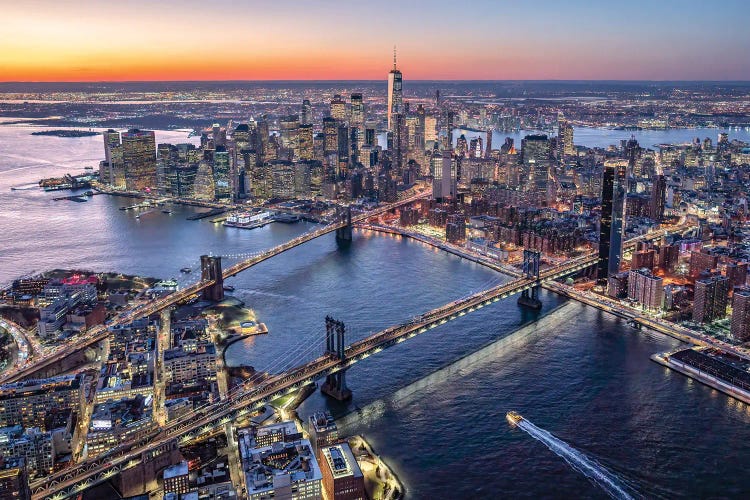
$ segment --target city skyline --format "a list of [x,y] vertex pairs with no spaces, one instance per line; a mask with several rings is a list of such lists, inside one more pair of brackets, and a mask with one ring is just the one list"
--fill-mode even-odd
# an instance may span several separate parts
[[[750,65],[743,50],[750,45],[750,35],[742,29],[742,15],[726,15],[748,9],[738,1],[725,2],[722,9],[705,9],[700,2],[663,2],[654,6],[638,0],[620,8],[580,0],[563,7],[546,1],[529,6],[478,1],[461,10],[446,1],[398,6],[388,1],[377,9],[364,2],[355,2],[343,9],[337,3],[325,1],[290,7],[289,3],[236,5],[219,0],[206,7],[194,1],[156,5],[132,1],[127,9],[115,9],[112,5],[94,0],[77,2],[77,8],[42,0],[30,4],[6,6],[0,27],[6,35],[0,43],[0,62],[4,68],[0,81],[154,81],[177,80],[378,80],[389,70],[392,45],[399,46],[399,64],[408,80],[750,80]],[[688,14],[700,9],[700,30]]]
[[540,498],[742,497],[750,488],[745,468],[750,416],[750,64],[743,51],[750,43],[739,0],[708,9],[696,0],[603,4],[588,0],[520,2],[502,0],[382,2],[181,0],[111,2],[32,0],[2,7],[0,33],[0,225],[4,232],[0,265],[0,500],[123,498],[289,500],[492,498],[519,494]]

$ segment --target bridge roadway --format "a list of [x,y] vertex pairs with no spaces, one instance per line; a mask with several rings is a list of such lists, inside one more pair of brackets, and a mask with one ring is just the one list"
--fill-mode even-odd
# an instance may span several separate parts
[[[65,344],[49,351],[45,354],[35,358],[32,362],[14,369],[10,369],[0,375],[0,384],[18,381],[31,376],[39,371],[52,365],[61,359],[108,337],[112,328],[130,323],[137,318],[148,316],[187,300],[215,283],[211,280],[196,283],[174,293],[135,307],[123,312],[103,325],[95,327],[76,337],[72,337]],[[287,242],[262,252],[223,270],[224,280],[262,262],[316,238],[335,231],[347,225],[344,221],[339,221],[299,236]],[[352,217],[352,224],[377,216],[430,195],[429,190],[406,197],[398,201]]]
[[[124,444],[103,456],[80,462],[74,466],[31,484],[33,498],[61,499],[74,495],[119,473],[140,463],[140,457],[160,449],[172,442],[187,442],[209,434],[222,425],[246,415],[278,397],[300,388],[320,378],[347,368],[358,361],[433,328],[509,296],[537,285],[536,279],[522,277],[454,301],[416,317],[405,323],[385,329],[348,346],[343,361],[332,355],[326,354],[308,363],[268,378],[256,386],[205,408],[184,416],[160,430],[154,429],[152,436],[148,436],[129,449]],[[595,256],[587,255],[567,262],[557,267],[543,271],[540,275],[540,281],[555,279],[590,266],[597,261]]]
[[[296,247],[318,237],[335,231],[342,228],[346,225],[346,221],[342,220],[301,235],[289,241],[236,264],[224,270],[223,275],[225,279],[235,275],[255,265],[279,254]],[[429,195],[432,192],[428,191],[422,193],[418,193],[393,203],[378,207],[373,210],[357,215],[352,216],[351,221],[354,224],[382,214],[399,207],[416,201]]]

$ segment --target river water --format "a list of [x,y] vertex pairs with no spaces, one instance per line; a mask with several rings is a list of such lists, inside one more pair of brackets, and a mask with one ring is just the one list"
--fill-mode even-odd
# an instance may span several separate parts
[[[701,142],[706,138],[710,138],[715,146],[720,133],[724,132],[728,133],[729,139],[736,139],[746,142],[750,142],[750,130],[744,129],[701,128],[687,129],[645,130],[618,130],[602,128],[574,127],[574,143],[581,146],[606,148],[611,145],[619,145],[621,141],[634,137],[643,148],[658,149],[659,144],[682,144],[691,143],[695,138],[699,138]],[[535,132],[524,130],[516,132],[509,132],[493,131],[492,144],[494,149],[499,149],[507,137],[513,138],[516,149],[520,149],[522,138]],[[471,130],[455,129],[454,134],[454,141],[463,133],[468,140],[481,135],[483,140],[486,141],[486,133],[481,133]],[[543,133],[551,135],[547,132],[538,132]]]
[[[750,411],[748,407],[649,360],[649,354],[678,346],[676,340],[629,328],[625,323],[588,307],[543,293],[544,309],[538,314],[519,308],[512,297],[474,312],[357,363],[346,376],[355,398],[348,404],[332,401],[316,393],[299,408],[302,416],[326,407],[342,418],[342,434],[362,433],[404,481],[410,498],[582,497],[603,499],[606,494],[535,438],[505,422],[505,412],[514,410],[604,467],[635,492],[650,497],[742,497],[750,493],[750,477],[745,468],[750,454]],[[31,187],[39,177],[94,166],[101,156],[101,137],[73,139],[29,135],[29,128],[0,126],[0,227],[4,231],[0,252],[0,282],[54,267],[76,267],[187,279],[178,269],[197,264],[199,254],[238,255],[273,246],[310,228],[304,224],[274,224],[252,231],[225,228],[207,221],[186,221],[192,209],[178,206],[170,216],[158,210],[135,219],[135,212],[116,209],[133,201],[101,195],[85,203],[51,201],[55,195]],[[234,344],[226,355],[230,364],[247,363],[262,369],[278,370],[321,353],[326,314],[345,322],[350,341],[487,286],[508,280],[484,268],[410,240],[357,231],[351,248],[339,249],[332,234],[280,255],[232,279],[237,295],[269,326],[270,334]],[[429,377],[433,372],[493,341],[506,338],[513,340],[466,366]],[[519,338],[515,331],[543,316],[539,327]],[[185,133],[158,133],[157,140],[185,141]]]

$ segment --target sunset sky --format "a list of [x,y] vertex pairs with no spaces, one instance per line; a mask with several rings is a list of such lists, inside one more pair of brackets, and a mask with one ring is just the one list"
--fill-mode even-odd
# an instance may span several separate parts
[[494,0],[443,1],[389,0],[372,1],[292,0],[255,1],[207,0],[130,0],[124,1],[0,0],[0,81],[243,80],[298,79],[382,79],[390,68],[393,44],[398,46],[400,68],[406,79],[571,79],[750,80],[750,5],[743,0],[715,2],[684,0],[627,1],[561,0],[512,1]]

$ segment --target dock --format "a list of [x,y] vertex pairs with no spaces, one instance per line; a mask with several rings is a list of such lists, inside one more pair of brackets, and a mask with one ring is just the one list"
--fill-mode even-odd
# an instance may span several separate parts
[[269,219],[267,220],[259,221],[252,223],[246,224],[234,222],[226,221],[223,222],[223,226],[230,227],[241,229],[254,229],[258,228],[263,227],[274,222],[273,220]]
[[152,208],[153,204],[149,201],[145,201],[140,203],[132,205],[121,207],[120,206],[120,210],[124,211],[131,210],[139,209]]
[[750,404],[750,390],[740,387],[697,367],[682,361],[671,358],[673,353],[658,353],[652,355],[650,359],[664,366],[674,370],[688,377],[704,384],[746,404]]
[[53,201],[64,201],[85,202],[89,200],[87,198],[95,195],[100,193],[95,193],[91,191],[88,191],[83,193],[73,195],[57,197],[53,198]]
[[214,217],[223,214],[227,210],[223,208],[218,208],[203,212],[197,213],[186,218],[188,220],[194,221],[195,220],[199,220],[210,217]]
[[41,179],[37,184],[45,191],[72,190],[86,188],[91,188],[93,182],[97,175],[92,173],[84,173],[76,175],[66,174],[62,177],[57,177]]

